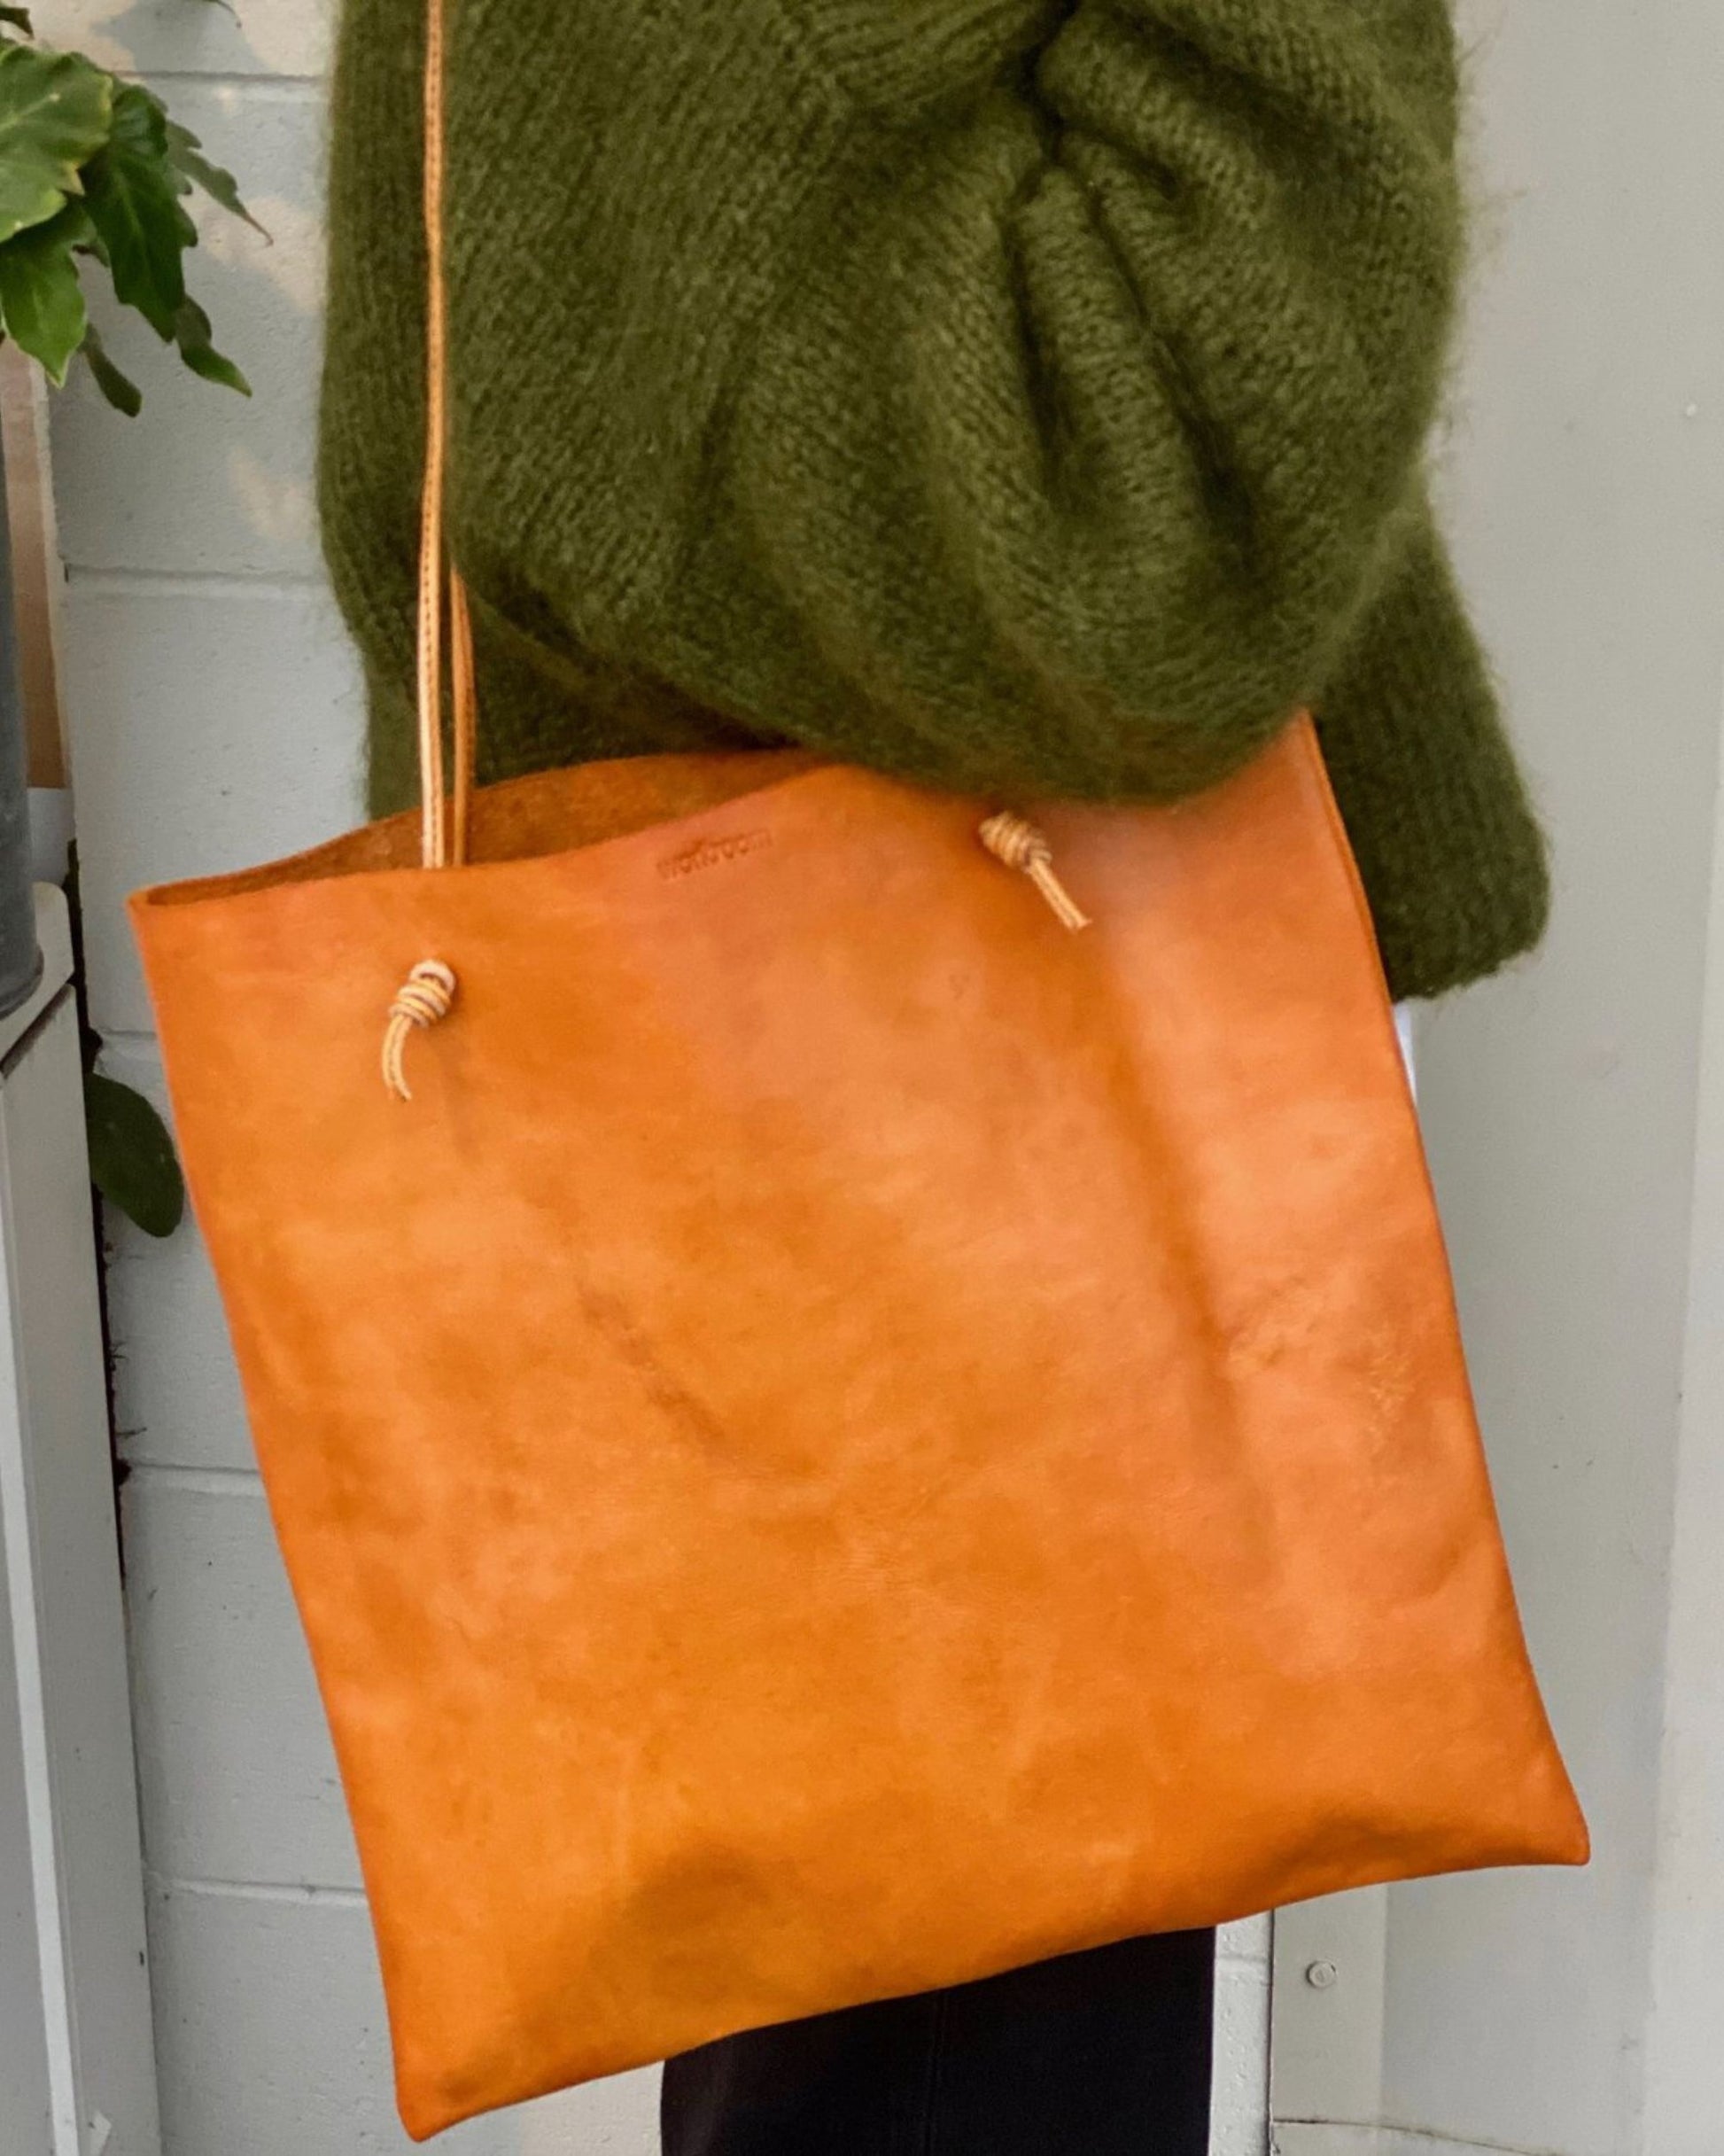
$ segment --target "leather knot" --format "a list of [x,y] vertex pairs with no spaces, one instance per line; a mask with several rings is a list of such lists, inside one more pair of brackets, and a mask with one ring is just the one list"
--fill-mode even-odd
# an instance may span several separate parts
[[990,816],[981,828],[982,841],[1006,866],[1021,873],[1029,873],[1036,864],[1051,865],[1052,852],[1044,835],[1029,821],[1006,810]]
[[1083,912],[1053,870],[1052,848],[1044,832],[1025,819],[1006,810],[991,814],[980,827],[981,843],[1006,867],[1027,876],[1034,883],[1062,925],[1075,932],[1090,925],[1089,917]]
[[393,1096],[406,1102],[412,1097],[404,1072],[404,1052],[410,1032],[434,1025],[448,1016],[453,1006],[457,985],[454,970],[439,961],[426,961],[416,963],[390,1004],[382,1054],[382,1068],[385,1086]]

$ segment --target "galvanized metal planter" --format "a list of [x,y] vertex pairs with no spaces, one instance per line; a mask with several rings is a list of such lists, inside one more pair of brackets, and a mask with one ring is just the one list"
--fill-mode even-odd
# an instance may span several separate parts
[[37,940],[30,873],[30,852],[24,727],[8,520],[4,513],[4,452],[0,450],[0,1017],[19,1008],[33,992],[42,975],[43,961]]

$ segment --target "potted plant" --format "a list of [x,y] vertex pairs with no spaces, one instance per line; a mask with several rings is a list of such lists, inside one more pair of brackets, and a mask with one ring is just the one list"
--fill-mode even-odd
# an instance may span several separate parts
[[[229,213],[252,222],[230,174],[207,159],[198,138],[143,84],[123,79],[79,54],[37,44],[26,9],[0,4],[0,330],[59,387],[75,362],[86,364],[103,395],[123,414],[136,416],[143,394],[110,356],[87,312],[86,278],[106,284],[197,376],[249,395],[244,374],[214,346],[209,317],[186,288],[185,258],[198,238],[184,199],[199,189]],[[0,1016],[29,995],[39,971],[29,880],[23,736],[2,464],[0,468]],[[85,1060],[92,1175],[99,1190],[151,1233],[167,1234],[178,1221],[184,1199],[169,1135],[142,1095],[95,1071],[93,1036]]]

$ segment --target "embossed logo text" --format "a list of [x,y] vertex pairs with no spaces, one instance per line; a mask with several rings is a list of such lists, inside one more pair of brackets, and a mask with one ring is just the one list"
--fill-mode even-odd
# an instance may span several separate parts
[[668,880],[681,878],[708,868],[724,865],[770,846],[773,836],[768,829],[761,828],[725,836],[704,837],[657,861],[658,875]]

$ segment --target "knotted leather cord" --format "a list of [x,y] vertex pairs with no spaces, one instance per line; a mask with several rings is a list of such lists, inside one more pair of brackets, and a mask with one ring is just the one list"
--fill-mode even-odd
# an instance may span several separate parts
[[453,970],[439,961],[423,961],[415,965],[392,1002],[383,1054],[384,1084],[396,1097],[404,1101],[412,1098],[404,1076],[403,1057],[410,1031],[439,1023],[452,1007],[456,983]]
[[[425,340],[426,413],[416,611],[416,705],[422,815],[422,864],[427,870],[460,867],[469,855],[477,733],[476,685],[470,612],[464,584],[448,558],[446,531],[446,482],[448,427],[447,293],[444,243],[446,0],[427,0],[423,108],[424,143],[423,193],[427,266]],[[431,957],[415,964],[390,1005],[382,1052],[383,1077],[389,1092],[402,1101],[411,1098],[404,1071],[404,1049],[413,1030],[431,1026],[448,1015],[456,992],[456,976],[445,961]],[[449,645],[454,771],[453,798],[447,797],[442,714],[446,610]]]
[[1074,932],[1090,925],[1090,917],[1083,912],[1053,870],[1052,848],[1044,834],[1026,820],[1006,810],[990,816],[980,828],[979,836],[985,847],[1005,865],[1025,875],[1034,883],[1062,925]]

